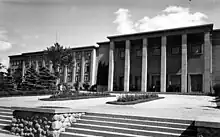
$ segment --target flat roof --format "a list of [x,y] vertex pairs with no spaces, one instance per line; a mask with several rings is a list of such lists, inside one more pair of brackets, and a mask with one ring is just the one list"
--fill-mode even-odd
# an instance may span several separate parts
[[109,44],[111,42],[109,41],[105,41],[103,42],[97,42],[97,44],[100,44],[98,45],[103,44]]
[[108,39],[110,39],[122,37],[126,37],[140,35],[145,35],[149,34],[147,35],[151,34],[160,33],[170,32],[184,30],[193,29],[200,28],[209,27],[207,28],[211,29],[213,28],[213,24],[205,24],[201,25],[191,26],[183,27],[168,29],[159,30],[151,31],[141,32],[137,33],[125,34],[121,35],[107,36]]

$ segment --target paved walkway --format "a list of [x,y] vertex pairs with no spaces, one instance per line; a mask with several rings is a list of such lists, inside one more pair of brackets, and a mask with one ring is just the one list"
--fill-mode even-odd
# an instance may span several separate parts
[[164,99],[154,100],[154,101],[142,103],[134,105],[118,106],[119,105],[104,104],[108,101],[112,101],[116,99],[115,97],[100,98],[92,99],[71,100],[69,101],[41,101],[37,98],[44,98],[49,96],[42,96],[20,97],[12,97],[0,98],[0,106],[18,106],[22,107],[23,106],[27,107],[50,106],[55,106],[70,107],[78,111],[89,112],[107,113],[116,114],[132,115],[141,116],[148,116],[155,117],[170,118],[183,119],[196,120],[201,118],[201,117],[205,120],[209,120],[214,118],[216,122],[216,120],[220,122],[220,109],[216,109],[216,103],[212,102],[214,99],[214,97],[204,96],[200,96],[178,95],[166,95],[160,94],[159,96],[165,97]]

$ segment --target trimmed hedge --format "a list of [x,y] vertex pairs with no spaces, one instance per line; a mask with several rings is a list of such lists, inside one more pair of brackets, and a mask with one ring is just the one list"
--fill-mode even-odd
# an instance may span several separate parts
[[15,91],[0,91],[0,97],[4,97],[17,96],[26,96],[41,95],[45,95],[52,94],[55,92],[53,91],[43,90],[39,90],[35,91],[37,90],[29,91],[25,91],[17,90]]
[[152,93],[145,93],[141,94],[125,94],[118,97],[116,101],[119,102],[128,102],[133,101],[146,99],[153,98],[158,98],[158,94]]

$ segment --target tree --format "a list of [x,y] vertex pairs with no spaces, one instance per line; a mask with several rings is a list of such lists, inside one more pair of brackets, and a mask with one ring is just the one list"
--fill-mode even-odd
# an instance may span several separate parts
[[63,66],[65,65],[69,65],[73,64],[73,57],[72,52],[70,48],[65,48],[58,43],[56,43],[52,46],[48,47],[46,51],[45,50],[47,57],[47,59],[52,61],[56,76],[59,77],[59,73],[57,71],[56,73],[58,65]]
[[15,85],[16,84],[18,88],[20,88],[22,81],[22,68],[23,67],[19,66],[12,75],[15,81]]
[[1,62],[0,65],[0,69],[5,69],[6,68]]
[[42,86],[38,84],[39,82],[39,76],[35,69],[34,69],[32,65],[28,70],[27,68],[24,78],[24,82],[22,82],[21,86],[23,90],[34,90],[43,88]]
[[9,72],[5,74],[7,75],[4,77],[3,84],[3,89],[6,91],[14,91],[16,89],[16,85],[14,80],[11,74],[11,70],[10,69],[6,70]]
[[48,69],[44,67],[43,67],[39,69],[39,84],[44,87],[44,88],[49,90],[52,89],[52,90],[56,89],[56,80],[57,78],[54,74],[50,73],[49,69]]

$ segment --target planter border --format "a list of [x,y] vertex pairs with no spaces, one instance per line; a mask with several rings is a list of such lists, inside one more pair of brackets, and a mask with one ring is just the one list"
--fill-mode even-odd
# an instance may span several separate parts
[[120,105],[132,105],[140,103],[147,102],[159,99],[162,99],[166,97],[153,97],[155,98],[151,98],[138,100],[133,101],[123,102],[111,101],[105,103],[107,104]]
[[45,101],[59,101],[74,100],[84,99],[97,98],[111,97],[115,97],[115,95],[108,95],[104,96],[77,96],[79,97],[75,96],[77,97],[72,97],[58,98],[42,98],[38,100]]

